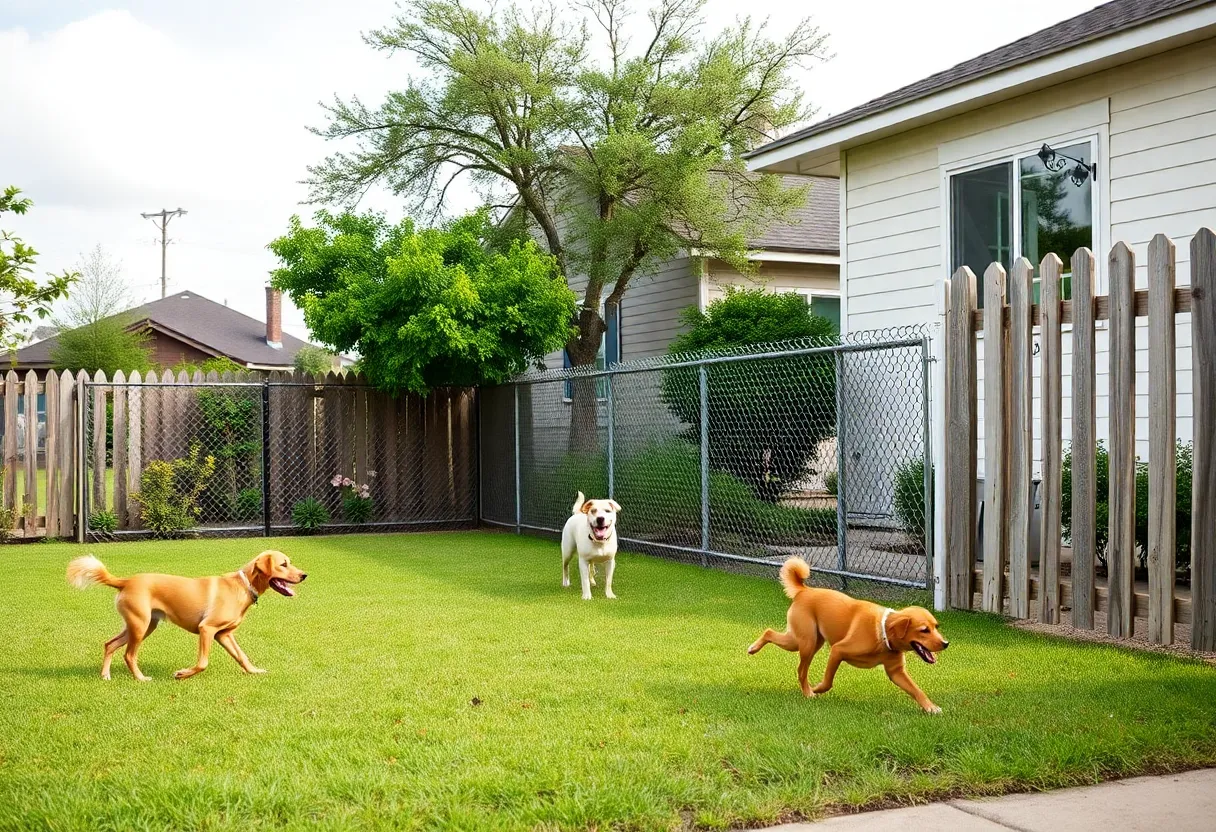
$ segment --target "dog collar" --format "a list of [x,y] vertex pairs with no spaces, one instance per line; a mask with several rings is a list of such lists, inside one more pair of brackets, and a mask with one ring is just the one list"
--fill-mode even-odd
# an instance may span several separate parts
[[891,608],[886,608],[880,622],[879,633],[887,651],[891,651],[892,649],[887,636],[886,630],[887,622],[890,616],[895,611]]
[[252,586],[243,569],[238,571],[241,580],[252,599],[252,603],[255,604],[258,602],[259,594]]

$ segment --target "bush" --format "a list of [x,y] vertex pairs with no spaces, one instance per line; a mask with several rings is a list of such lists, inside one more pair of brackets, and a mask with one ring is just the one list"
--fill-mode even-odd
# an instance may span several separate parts
[[[1176,570],[1184,574],[1189,573],[1192,522],[1191,517],[1193,458],[1193,444],[1178,441],[1176,452],[1176,485],[1177,489],[1176,512]],[[1096,504],[1095,521],[1096,555],[1101,565],[1106,566],[1109,537],[1109,452],[1100,441],[1095,450],[1096,480]],[[1146,566],[1148,550],[1148,488],[1149,476],[1147,463],[1138,463],[1136,467],[1136,508],[1135,537],[1138,557],[1141,567]],[[1064,455],[1062,471],[1062,527],[1065,538],[1071,541],[1072,531],[1072,447]]]
[[353,492],[343,496],[342,506],[344,518],[348,523],[359,524],[368,522],[373,514],[374,504],[371,497],[365,497]]
[[89,530],[99,534],[108,535],[112,534],[117,530],[118,524],[118,520],[117,516],[113,511],[103,510],[90,515],[89,520]]
[[[929,514],[925,503],[924,488],[925,465],[922,458],[912,458],[897,469],[894,480],[894,509],[897,518],[907,533],[912,536],[917,543],[924,543],[926,532],[926,524],[929,520]],[[929,488],[933,488],[931,468]]]
[[833,497],[838,496],[838,471],[832,470],[825,473],[824,478],[824,483],[825,491]]
[[292,522],[295,527],[305,533],[313,533],[329,523],[330,517],[329,513],[325,506],[315,498],[310,497],[297,502],[292,508]]
[[[835,361],[832,355],[812,355],[793,360],[773,359],[721,364],[708,368],[710,464],[714,470],[727,471],[749,485],[757,497],[774,503],[804,477],[821,441],[835,435]],[[692,306],[681,317],[688,330],[674,341],[669,350],[673,354],[769,343],[794,338],[816,338],[827,344],[836,342],[836,329],[829,320],[813,315],[800,295],[733,289],[702,313]],[[690,425],[686,438],[695,444],[700,438],[701,420],[698,367],[681,367],[663,371],[662,400],[679,420]]]
[[197,500],[207,487],[215,470],[215,459],[211,456],[202,457],[199,445],[193,442],[186,457],[170,461],[154,460],[146,464],[141,477],[141,489],[131,497],[141,506],[141,520],[144,527],[158,537],[169,537],[197,526],[201,511]]
[[263,495],[261,490],[256,488],[246,488],[239,492],[236,499],[235,508],[237,519],[243,522],[251,522],[262,518],[263,510]]

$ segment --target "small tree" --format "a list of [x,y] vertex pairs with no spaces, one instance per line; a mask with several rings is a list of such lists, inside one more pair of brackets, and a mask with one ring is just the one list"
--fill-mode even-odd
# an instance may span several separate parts
[[[729,472],[748,483],[760,498],[774,502],[804,476],[820,442],[835,434],[835,358],[814,355],[795,359],[759,359],[714,365],[707,370],[710,467]],[[836,341],[833,322],[811,313],[803,297],[795,294],[772,294],[764,291],[732,289],[702,312],[691,306],[681,316],[687,330],[670,344],[670,353],[698,352],[805,338],[827,345]],[[663,371],[662,398],[677,418],[690,425],[688,436],[691,442],[700,442],[701,416],[698,368],[676,368]]]
[[327,373],[335,368],[335,355],[323,348],[311,345],[307,345],[299,350],[293,360],[294,369],[300,373],[313,376]]
[[513,241],[505,251],[493,251],[487,243],[493,231],[487,212],[474,213],[443,228],[417,231],[409,219],[393,227],[377,214],[335,216],[323,211],[316,215],[317,227],[305,228],[297,217],[292,218],[289,233],[269,245],[284,265],[272,274],[272,285],[285,291],[303,311],[307,325],[316,338],[340,352],[357,351],[367,380],[383,389],[425,393],[438,386],[470,386],[503,382],[562,347],[568,337],[576,300],[557,270],[555,262],[531,241]]
[[111,377],[117,370],[146,372],[151,366],[151,351],[148,332],[131,327],[135,322],[132,316],[123,313],[133,305],[129,290],[122,276],[122,266],[97,245],[89,254],[83,256],[76,267],[79,277],[62,312],[54,317],[60,331],[50,355],[57,369],[84,370],[92,373],[99,369]]
[[[29,324],[34,316],[45,320],[51,313],[51,306],[58,299],[67,295],[68,288],[75,282],[78,276],[72,272],[50,277],[44,285],[31,278],[38,253],[10,232],[0,230],[0,347],[15,349],[22,339],[13,324]],[[0,216],[7,212],[24,215],[32,205],[31,199],[20,197],[21,191],[9,185],[0,195]]]

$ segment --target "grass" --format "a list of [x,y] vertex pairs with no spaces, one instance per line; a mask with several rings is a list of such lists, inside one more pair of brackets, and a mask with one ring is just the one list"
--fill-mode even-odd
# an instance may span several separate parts
[[[488,533],[273,540],[311,574],[297,598],[265,597],[240,630],[241,644],[268,676],[246,677],[219,648],[204,675],[179,683],[170,674],[194,661],[195,638],[166,623],[147,641],[140,662],[155,681],[140,686],[117,659],[110,684],[98,679],[101,643],[120,628],[107,587],[79,593],[63,584],[64,564],[84,548],[59,543],[3,548],[6,626],[21,634],[0,656],[0,829],[261,828],[672,829],[750,825],[868,805],[1090,782],[1098,779],[1216,763],[1216,670],[1170,657],[1044,638],[973,613],[941,616],[952,646],[935,668],[916,663],[910,671],[946,714],[927,717],[879,671],[842,668],[832,693],[807,702],[796,689],[794,656],[770,647],[754,658],[744,652],[761,628],[783,622],[786,602],[776,582],[623,554],[617,572],[618,601],[583,602],[559,585],[555,543]],[[199,542],[111,544],[91,547],[117,575],[146,569],[205,575],[233,569],[262,547],[260,539]]]

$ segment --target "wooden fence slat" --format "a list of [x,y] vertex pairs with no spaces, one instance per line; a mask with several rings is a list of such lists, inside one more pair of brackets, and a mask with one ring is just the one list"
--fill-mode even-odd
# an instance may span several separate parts
[[70,372],[64,370],[60,378],[59,387],[58,473],[59,483],[59,537],[70,537],[75,529],[77,504],[75,499],[76,489],[76,381]]
[[984,611],[1002,613],[1004,563],[1007,549],[1008,468],[1006,454],[1006,421],[1008,397],[1006,366],[1006,333],[1000,311],[1005,303],[1006,289],[1006,272],[1000,264],[994,263],[986,270],[984,277],[985,326],[984,333],[984,456],[985,460],[983,553],[984,557],[982,598]]
[[1040,551],[1039,574],[1041,587],[1039,611],[1040,622],[1055,624],[1060,621],[1060,561],[1062,522],[1062,324],[1060,317],[1060,303],[1062,262],[1056,254],[1048,254],[1042,261],[1040,271],[1040,290],[1043,314],[1040,326],[1041,352],[1041,416],[1042,450]]
[[106,476],[106,453],[107,449],[106,434],[107,420],[106,416],[107,392],[103,385],[107,382],[106,375],[98,369],[93,378],[92,399],[92,436],[91,459],[92,470],[91,475],[92,488],[90,508],[90,515],[107,509]]
[[1029,618],[1031,497],[1033,377],[1033,341],[1030,313],[1032,294],[1033,266],[1025,257],[1016,260],[1011,273],[1009,348],[1010,387],[1006,412],[1008,420],[1008,493],[1007,500],[1010,615],[1017,618]]
[[112,464],[114,484],[113,489],[113,511],[118,521],[119,526],[125,528],[128,505],[128,451],[127,434],[128,406],[127,401],[128,395],[127,380],[123,371],[119,370],[114,374],[112,391],[113,423]]
[[1192,629],[1192,649],[1207,651],[1216,650],[1216,236],[1210,228],[1201,228],[1191,241],[1190,262],[1193,298],[1192,311],[1194,434],[1193,461],[1191,558],[1193,620]]
[[354,422],[353,427],[353,434],[355,449],[355,481],[361,485],[369,482],[368,472],[369,468],[369,433],[372,429],[368,422],[368,389],[360,378],[359,383],[354,392],[353,409]]
[[402,519],[402,503],[398,490],[398,462],[397,453],[399,429],[399,399],[385,393],[380,393],[380,417],[383,423],[383,454],[377,470],[377,488],[382,492],[383,514],[384,519]]
[[140,434],[142,440],[140,458],[145,464],[162,457],[159,452],[159,440],[161,412],[162,388],[158,386],[160,375],[157,371],[151,370],[146,377],[147,386],[142,389],[142,427]]
[[17,507],[16,492],[18,457],[18,377],[15,371],[9,370],[5,377],[4,400],[5,407],[4,418],[4,455],[3,499],[6,510]]
[[953,274],[946,286],[947,329],[946,338],[946,488],[945,511],[947,575],[946,599],[949,606],[966,609],[971,606],[972,575],[975,564],[976,520],[976,456],[978,448],[976,416],[976,336],[970,324],[976,305],[976,278],[965,265]]
[[1149,639],[1156,643],[1169,645],[1173,640],[1173,604],[1176,566],[1176,494],[1177,490],[1176,419],[1176,331],[1173,298],[1175,286],[1175,246],[1167,236],[1158,234],[1151,241],[1148,250],[1148,274],[1150,301],[1149,318],[1149,456],[1148,527]]
[[1081,629],[1093,629],[1095,602],[1096,526],[1097,477],[1096,466],[1096,354],[1094,309],[1095,259],[1089,248],[1076,250],[1071,260],[1074,319],[1072,363],[1072,519],[1070,533],[1072,552],[1072,625]]
[[[144,409],[144,396],[146,388],[141,386],[143,379],[138,371],[133,371],[129,379],[130,387],[127,400],[128,452],[128,478],[130,483],[129,492],[136,493],[141,489]],[[127,503],[123,504],[116,503],[116,509],[124,528],[138,528],[140,524],[140,506],[128,497]]]
[[59,533],[59,493],[57,474],[59,394],[59,377],[53,370],[46,373],[45,390],[46,412],[45,462],[46,492],[47,505],[46,510],[46,533],[48,537],[57,537]]
[[1133,633],[1134,623],[1132,603],[1134,573],[1136,474],[1135,439],[1135,319],[1132,301],[1135,275],[1134,253],[1121,241],[1112,250],[1109,259],[1111,309],[1109,362],[1110,398],[1110,423],[1109,528],[1107,563],[1110,588],[1110,612],[1108,616],[1108,633],[1113,637],[1129,638]]
[[25,529],[28,537],[37,531],[38,509],[37,459],[38,455],[38,389],[39,385],[36,372],[30,369],[25,376],[24,391],[24,473]]

